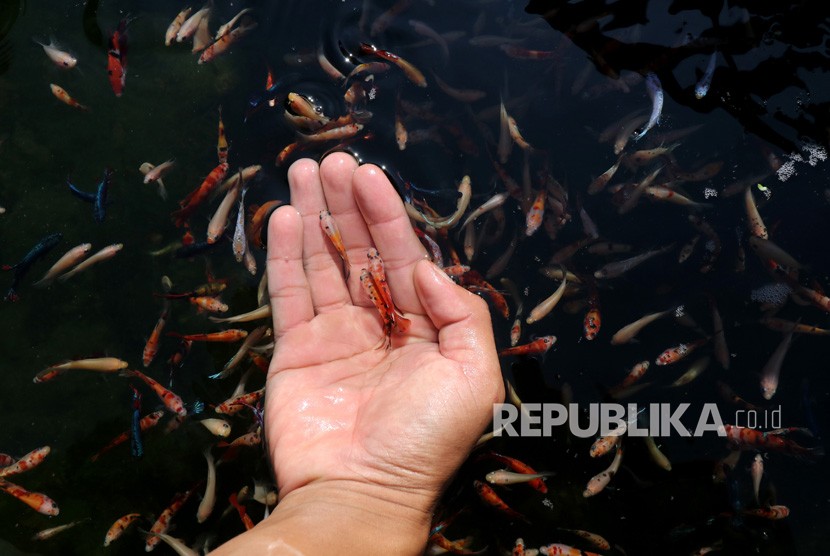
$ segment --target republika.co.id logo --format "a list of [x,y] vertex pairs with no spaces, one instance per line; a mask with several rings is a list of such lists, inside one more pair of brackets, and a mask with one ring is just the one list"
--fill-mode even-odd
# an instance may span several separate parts
[[[696,418],[689,419],[691,403],[672,404],[664,403],[654,403],[641,407],[636,404],[597,403],[584,405],[572,403],[567,405],[556,403],[523,403],[520,408],[510,404],[493,404],[493,436],[524,436],[531,437],[552,436],[554,427],[566,425],[574,436],[585,438],[599,436],[619,435],[665,437],[675,435],[685,437],[698,437],[712,432],[725,437],[724,426],[717,404],[704,402]],[[637,418],[647,408],[648,412],[641,421]],[[694,426],[690,428],[683,421],[684,415],[686,422],[694,421]],[[586,412],[587,424],[582,418]]]

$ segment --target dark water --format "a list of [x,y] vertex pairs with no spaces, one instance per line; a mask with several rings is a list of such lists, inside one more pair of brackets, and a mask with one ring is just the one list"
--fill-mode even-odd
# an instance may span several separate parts
[[[207,269],[230,284],[223,297],[233,315],[253,309],[265,251],[256,252],[260,271],[253,277],[235,262],[227,242],[208,255],[184,259],[149,254],[181,238],[169,214],[216,164],[217,107],[222,106],[232,169],[261,163],[263,171],[246,198],[251,204],[286,197],[285,168],[273,165],[276,154],[294,138],[279,105],[290,90],[315,97],[332,116],[344,113],[343,89],[305,56],[321,47],[344,73],[354,66],[340,51],[356,54],[361,40],[398,53],[425,71],[429,87],[417,89],[395,70],[375,76],[368,137],[345,147],[364,161],[381,164],[401,188],[406,180],[421,189],[450,192],[464,174],[472,177],[474,207],[506,187],[494,172],[500,94],[535,152],[526,159],[532,196],[550,175],[567,191],[570,220],[552,240],[544,229],[520,243],[504,275],[519,286],[526,313],[559,284],[537,274],[557,250],[584,237],[579,216],[580,202],[606,240],[631,244],[635,254],[674,243],[674,249],[617,278],[597,282],[603,325],[595,341],[581,338],[584,307],[568,313],[564,301],[548,318],[524,329],[522,343],[543,334],[557,334],[558,344],[543,360],[504,358],[504,370],[524,402],[559,401],[566,384],[578,404],[601,402],[634,364],[699,335],[669,318],[642,331],[637,344],[610,346],[612,332],[645,314],[679,305],[711,334],[707,294],[717,299],[731,356],[728,372],[713,362],[701,377],[683,388],[666,389],[697,356],[668,367],[652,367],[642,381],[653,383],[626,402],[718,403],[725,423],[734,423],[735,407],[717,396],[718,379],[751,403],[781,411],[783,427],[807,427],[803,383],[821,432],[830,429],[827,337],[798,335],[783,365],[779,390],[769,403],[761,398],[758,375],[782,336],[756,323],[763,311],[750,292],[774,281],[748,246],[742,195],[722,197],[731,183],[755,176],[772,194],[752,188],[773,240],[805,265],[799,282],[826,291],[830,285],[826,240],[830,232],[825,162],[807,160],[828,143],[827,21],[819,2],[778,3],[548,2],[413,2],[381,33],[369,37],[370,26],[391,4],[347,2],[217,4],[211,30],[248,5],[260,27],[211,64],[197,65],[187,45],[163,46],[164,30],[182,6],[158,2],[85,3],[4,2],[0,24],[0,207],[0,261],[13,265],[46,234],[61,231],[64,239],[21,281],[19,301],[1,306],[0,369],[2,375],[0,452],[18,456],[45,444],[53,451],[41,466],[11,480],[54,499],[62,509],[58,518],[43,517],[7,495],[0,497],[0,554],[139,554],[143,542],[134,530],[105,550],[102,537],[115,518],[132,511],[156,517],[177,493],[191,488],[206,475],[201,449],[216,440],[192,420],[166,435],[163,424],[145,435],[145,456],[136,460],[125,444],[91,463],[88,458],[130,425],[132,391],[124,378],[80,372],[35,385],[32,376],[61,360],[107,354],[140,366],[140,353],[163,307],[156,293],[165,274],[182,290],[205,282]],[[822,554],[828,544],[826,466],[774,453],[767,457],[762,497],[790,507],[790,517],[776,522],[720,516],[733,510],[728,485],[712,482],[714,464],[729,452],[715,434],[693,439],[670,437],[659,442],[674,466],[670,473],[654,466],[639,439],[627,441],[623,469],[604,492],[587,500],[580,495],[589,479],[609,465],[611,455],[596,461],[587,455],[591,442],[559,430],[553,438],[497,440],[486,446],[555,473],[544,496],[522,484],[497,491],[531,523],[513,522],[481,504],[471,485],[500,464],[480,458],[465,465],[441,506],[447,515],[466,509],[446,533],[449,538],[473,537],[472,548],[499,553],[521,535],[532,547],[559,541],[589,550],[590,546],[557,528],[587,529],[608,538],[615,554],[686,554],[722,540],[726,554]],[[610,145],[596,141],[600,131],[634,111],[652,107],[640,74],[657,74],[667,94],[660,124],[625,152],[661,145],[661,135],[700,125],[673,150],[679,172],[722,161],[722,170],[711,179],[680,185],[686,196],[711,206],[698,213],[714,228],[724,247],[711,272],[702,273],[705,237],[687,263],[678,263],[679,248],[695,235],[684,207],[644,199],[630,212],[620,216],[609,192],[588,196],[587,185],[617,160]],[[270,474],[258,451],[250,450],[219,470],[219,502],[212,519],[200,527],[194,519],[197,501],[189,501],[175,519],[175,535],[191,542],[208,531],[225,540],[243,529],[235,514],[219,518],[229,494]],[[175,377],[174,390],[188,402],[222,403],[238,380],[210,381],[235,350],[233,345],[197,345]],[[123,252],[64,283],[37,290],[32,285],[65,250],[85,241],[95,250],[123,241]],[[106,38],[127,13],[131,14],[126,91],[116,99],[106,79]],[[484,274],[516,234],[524,238],[524,215],[516,198],[504,205],[505,229],[478,248],[471,266]],[[69,194],[64,179],[92,191],[106,166],[116,171],[105,222],[94,222],[91,206]],[[186,302],[175,302],[166,330],[190,333],[220,330]],[[410,134],[428,137],[399,151],[394,140],[394,114],[398,96],[428,116],[406,118]],[[138,166],[175,157],[178,165],[166,180],[170,197],[165,203],[141,177]],[[554,53],[544,60],[511,59],[498,45],[480,46],[470,39],[490,35],[520,40],[519,46]],[[57,69],[30,38],[46,41],[52,33],[78,57],[78,69]],[[777,316],[821,327],[830,327],[825,311],[789,301]],[[743,507],[754,507],[748,468],[756,452],[744,452],[731,477]],[[263,92],[267,63],[277,78],[277,107],[247,114],[250,97]],[[432,72],[456,88],[484,90],[486,97],[467,105],[440,92]],[[566,265],[586,277],[611,259],[579,251]],[[29,540],[36,531],[86,517],[92,520],[41,544]],[[166,337],[148,374],[167,383],[165,361],[176,350],[176,340]],[[702,100],[692,91],[714,50],[719,52],[711,89]],[[448,38],[448,55],[409,26],[409,19],[423,21]],[[92,110],[85,114],[56,101],[47,84],[57,83]],[[522,186],[524,155],[516,145],[503,169]],[[642,179],[653,167],[621,169],[610,185]],[[193,232],[201,242],[216,200],[193,218]],[[451,212],[455,199],[447,194],[422,197],[441,213]],[[507,346],[510,321],[492,313],[500,349]],[[770,155],[797,171],[785,181],[770,169]],[[252,424],[249,413],[234,418],[232,438],[245,433]],[[747,252],[745,271],[734,271],[739,238]],[[144,412],[155,409],[155,396],[144,389]],[[248,512],[259,520],[263,506],[250,502]],[[478,231],[487,233],[498,227],[481,219]],[[818,447],[822,440],[796,436],[799,442]],[[260,388],[263,376],[254,374],[247,388]],[[318,157],[333,144],[303,153]],[[587,300],[586,289],[567,299]]]

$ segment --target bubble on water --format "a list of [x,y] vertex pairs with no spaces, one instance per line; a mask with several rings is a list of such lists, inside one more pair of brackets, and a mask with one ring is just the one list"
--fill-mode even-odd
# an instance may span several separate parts
[[771,283],[755,289],[751,291],[750,297],[752,301],[763,303],[770,303],[776,305],[782,304],[786,299],[792,290],[787,284],[781,283]]
[[707,251],[712,252],[716,251],[717,247],[715,241],[711,240],[708,240],[703,248]]
[[819,161],[826,161],[827,157],[827,151],[822,146],[810,143],[806,143],[802,146],[802,150],[808,154],[808,158],[807,163],[811,166],[816,166]]
[[550,499],[546,498],[544,500],[543,498],[542,504],[548,508],[552,509],[554,508],[554,504],[553,503]]
[[680,305],[676,307],[674,314],[676,318],[680,318],[684,316],[685,314],[685,307],[684,305]]
[[704,195],[706,199],[708,199],[712,197],[718,197],[718,192],[714,189],[708,187],[704,189]]
[[791,160],[781,165],[777,172],[778,179],[782,182],[784,182],[791,178],[792,176],[797,174],[794,162]]

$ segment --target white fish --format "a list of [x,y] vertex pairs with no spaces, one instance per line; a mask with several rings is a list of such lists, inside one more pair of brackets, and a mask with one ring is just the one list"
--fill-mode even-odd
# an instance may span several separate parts
[[707,69],[705,71],[700,80],[695,87],[695,97],[698,99],[702,99],[707,94],[711,84],[712,78],[716,65],[717,52],[713,52],[708,63]]
[[608,263],[594,273],[595,278],[600,279],[604,279],[617,277],[655,256],[665,253],[674,247],[674,243],[667,246],[656,250],[649,251],[633,257],[619,261]]
[[210,10],[210,6],[205,6],[186,20],[176,34],[176,41],[181,42],[195,34],[202,19],[208,17]]
[[215,37],[215,40],[218,40],[231,31],[233,27],[242,15],[251,11],[252,11],[252,8],[246,8],[241,10],[237,15],[228,22],[220,27]]
[[487,474],[485,478],[490,484],[506,485],[527,482],[537,479],[551,476],[555,474],[555,472],[545,472],[532,474],[518,473],[512,472],[505,470],[497,470]]
[[236,226],[234,233],[232,245],[234,254],[238,263],[243,261],[244,253],[248,250],[247,239],[245,233],[245,221],[244,198],[248,188],[243,188],[239,203]]
[[[199,505],[197,512],[197,522],[202,523],[209,517],[213,510],[216,498],[216,471],[214,458],[208,446],[204,452],[208,467],[208,470],[205,493]],[[230,432],[230,427],[228,424],[228,432]]]
[[91,248],[91,243],[85,243],[71,249],[60,258],[39,281],[33,285],[40,287],[48,285],[56,277],[70,267],[78,263],[87,255]]
[[47,56],[59,67],[69,69],[76,67],[77,59],[69,53],[59,49],[54,39],[50,39],[50,44],[44,44],[33,38],[34,42],[42,47]]
[[760,485],[764,471],[763,458],[761,454],[757,454],[752,463],[750,468],[753,485],[753,490],[755,498],[756,504],[759,504],[759,493]]
[[614,334],[611,340],[611,345],[617,345],[631,342],[641,330],[649,324],[671,313],[672,309],[669,310],[648,314],[622,328]]
[[609,483],[620,467],[623,452],[621,444],[619,445],[614,459],[609,467],[604,471],[591,478],[582,495],[587,498],[595,495],[602,491]]
[[165,45],[169,46],[176,37],[183,24],[190,14],[192,10],[192,7],[187,7],[179,13],[169,26],[165,35]]
[[790,347],[795,327],[792,327],[784,337],[764,367],[761,373],[761,388],[764,399],[769,400],[773,397],[777,390],[782,363]]
[[112,257],[116,254],[123,248],[123,244],[120,243],[107,246],[95,254],[80,263],[71,270],[57,278],[61,281],[64,281],[92,265],[96,263]]
[[[163,200],[167,200],[167,192],[162,180],[160,176],[153,180],[157,183],[158,193]],[[145,183],[150,183],[146,181],[146,175],[155,169],[154,165],[148,162],[145,162],[139,167],[139,171],[145,175]]]
[[642,139],[651,128],[658,124],[661,115],[664,99],[664,95],[660,81],[656,74],[650,72],[646,76],[645,80],[648,93],[652,100],[652,112],[646,125],[640,130],[635,132],[632,137],[635,141]]

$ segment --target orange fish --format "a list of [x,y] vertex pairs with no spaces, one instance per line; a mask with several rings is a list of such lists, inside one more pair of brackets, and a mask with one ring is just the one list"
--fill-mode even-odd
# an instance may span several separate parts
[[586,340],[594,340],[600,331],[601,323],[601,315],[599,307],[598,293],[594,292],[589,296],[589,310],[586,314],[583,323],[584,336]]
[[172,332],[168,333],[168,336],[178,337],[185,340],[213,342],[233,342],[241,340],[247,336],[248,332],[241,329],[229,329],[220,332],[212,333],[196,334],[184,335]]
[[505,514],[513,518],[526,521],[525,517],[508,506],[498,495],[492,487],[481,481],[475,480],[474,483],[475,488],[481,500]]
[[73,98],[61,87],[55,84],[50,84],[53,95],[61,101],[70,106],[84,111],[89,111],[88,107],[80,103]]
[[184,225],[187,220],[199,205],[206,200],[224,178],[227,172],[229,167],[227,162],[223,162],[213,169],[203,182],[198,189],[187,195],[180,203],[181,208],[172,214],[175,223],[178,228]]
[[220,105],[219,110],[218,137],[217,144],[217,150],[218,160],[220,164],[227,162],[229,148],[222,117],[222,109]]
[[367,254],[369,261],[369,265],[368,269],[385,305],[388,308],[390,317],[393,325],[399,332],[404,333],[408,330],[411,323],[410,320],[403,317],[403,313],[396,307],[392,299],[390,290],[386,278],[383,262],[376,248],[370,248]]
[[600,556],[598,553],[583,551],[577,548],[562,544],[555,543],[550,545],[542,546],[539,550],[540,554],[547,556]]
[[[116,437],[114,439],[95,454],[90,457],[90,461],[96,461],[105,453],[117,446],[125,442],[130,438],[131,430],[127,430]],[[164,410],[158,410],[143,417],[139,422],[139,428],[142,433],[158,424],[158,423],[164,414]]]
[[789,515],[790,511],[788,507],[781,505],[775,505],[767,508],[760,508],[744,510],[744,514],[771,520],[777,520],[785,518]]
[[694,351],[694,350],[703,345],[708,341],[708,338],[703,338],[687,344],[678,344],[680,345],[668,349],[661,353],[656,360],[657,366],[662,366],[675,363],[684,358]]
[[726,434],[728,446],[733,449],[742,450],[764,449],[804,457],[818,457],[824,454],[822,447],[812,448],[807,448],[772,432],[764,432],[754,429],[726,424],[723,429]]
[[379,312],[381,317],[385,336],[383,345],[388,349],[391,345],[390,341],[392,330],[394,326],[394,319],[392,310],[386,305],[370,272],[366,269],[362,269],[360,280],[362,287]]
[[239,395],[224,402],[215,408],[215,412],[228,415],[234,414],[242,410],[247,406],[252,406],[258,402],[263,397],[265,392],[264,388],[259,389],[259,390]]
[[248,515],[244,506],[240,504],[237,498],[237,495],[234,491],[229,497],[229,501],[232,506],[236,509],[246,529],[246,530],[250,530],[254,527],[254,523]]
[[44,494],[28,491],[19,486],[0,478],[0,489],[23,502],[39,513],[50,516],[55,516],[59,514],[59,509],[56,503]]
[[212,312],[224,312],[228,311],[228,305],[221,302],[218,298],[207,296],[202,296],[198,297],[190,297],[190,303],[195,305],[201,309]]
[[387,51],[378,49],[374,46],[367,43],[361,43],[361,52],[365,54],[372,54],[393,63],[401,69],[405,75],[411,82],[419,87],[427,87],[427,82],[422,72],[409,62],[397,55]]
[[159,383],[137,370],[125,370],[120,373],[121,376],[132,377],[137,377],[147,384],[156,394],[164,404],[167,409],[181,416],[188,414],[180,397],[164,387]]
[[[170,505],[163,511],[150,530],[151,533],[161,534],[166,533],[169,529],[171,520],[193,493],[194,489],[184,493],[180,493],[176,495]],[[145,545],[145,551],[152,551],[161,539],[157,536],[148,536]]]
[[106,547],[119,538],[129,526],[142,515],[138,513],[131,513],[123,516],[114,522],[106,534],[103,545]]
[[546,199],[546,190],[542,189],[538,194],[527,214],[526,219],[526,236],[530,237],[537,231],[541,224],[544,216],[545,203]]
[[159,339],[165,325],[167,316],[167,308],[165,308],[158,320],[144,348],[142,361],[145,368],[148,367],[157,354]]

